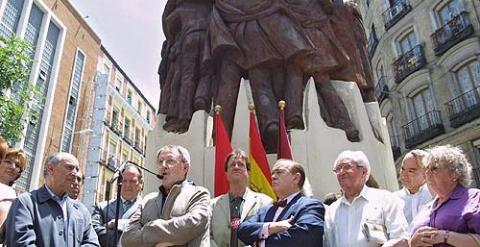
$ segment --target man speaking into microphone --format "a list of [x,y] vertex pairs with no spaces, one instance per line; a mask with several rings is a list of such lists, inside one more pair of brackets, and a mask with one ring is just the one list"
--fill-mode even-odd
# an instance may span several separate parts
[[159,175],[163,176],[162,182],[159,188],[159,192],[154,192],[147,195],[143,200],[140,206],[132,217],[129,225],[121,237],[121,242],[123,247],[165,246],[206,247],[210,245],[209,238],[208,225],[209,217],[211,213],[210,204],[210,196],[208,190],[202,187],[193,185],[186,180],[190,165],[190,155],[186,149],[177,145],[168,145],[161,148],[157,153],[156,159]]

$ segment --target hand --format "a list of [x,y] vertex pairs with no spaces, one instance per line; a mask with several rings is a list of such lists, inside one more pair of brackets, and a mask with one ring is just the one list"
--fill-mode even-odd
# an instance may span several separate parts
[[382,247],[408,247],[408,241],[404,239],[391,239],[393,240],[389,240],[382,245]]
[[292,215],[289,219],[281,221],[269,223],[269,228],[268,230],[270,235],[283,232],[288,230],[291,227],[294,220],[294,216]]
[[446,231],[435,229],[437,228],[427,227],[422,227],[415,232],[411,240],[411,246],[432,246],[435,244],[443,243],[446,232]]
[[113,229],[115,226],[115,220],[113,219],[109,221],[109,222],[103,225],[107,228]]

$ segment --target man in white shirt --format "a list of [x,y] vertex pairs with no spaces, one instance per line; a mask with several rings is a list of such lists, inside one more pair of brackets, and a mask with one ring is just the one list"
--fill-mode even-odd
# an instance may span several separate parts
[[384,190],[369,188],[365,184],[370,174],[370,167],[369,162],[365,154],[360,151],[344,151],[339,155],[334,164],[333,170],[337,177],[340,186],[344,192],[341,198],[334,202],[327,210],[325,217],[325,231],[324,246],[348,247],[353,246],[357,247],[376,246],[408,246],[407,239],[409,238],[408,227],[405,217],[402,210],[403,206],[403,202],[392,193]]
[[427,152],[420,150],[412,150],[406,154],[402,162],[400,174],[400,181],[404,188],[394,193],[398,196],[406,203],[403,210],[408,223],[410,224],[413,219],[423,206],[432,200],[433,198],[425,182],[425,171],[422,164],[423,160],[427,155]]

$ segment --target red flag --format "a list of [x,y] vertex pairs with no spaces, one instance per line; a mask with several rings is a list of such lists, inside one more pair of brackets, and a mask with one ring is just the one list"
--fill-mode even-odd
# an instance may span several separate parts
[[271,173],[266,155],[255,120],[255,116],[253,111],[253,107],[250,107],[250,117],[249,140],[249,154],[248,158],[251,166],[250,177],[250,188],[255,191],[266,194],[272,198],[276,198],[276,197],[271,186]]
[[293,154],[291,148],[290,142],[288,136],[285,121],[285,115],[284,111],[285,105],[285,101],[280,101],[279,104],[280,111],[279,112],[279,127],[278,140],[277,159],[288,159],[293,160]]
[[225,129],[223,121],[220,114],[220,107],[217,106],[215,110],[216,110],[215,121],[215,140],[216,138],[215,147],[215,163],[214,186],[214,195],[215,197],[228,192],[228,182],[225,176],[224,165],[227,155],[233,151],[228,135]]

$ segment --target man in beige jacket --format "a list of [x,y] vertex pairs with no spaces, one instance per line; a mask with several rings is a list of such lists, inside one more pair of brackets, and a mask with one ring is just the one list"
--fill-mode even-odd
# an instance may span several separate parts
[[209,226],[209,218],[211,213],[210,204],[210,196],[208,190],[202,187],[196,186],[189,183],[186,179],[190,166],[190,156],[187,150],[181,146],[173,145],[169,145],[161,148],[157,154],[157,162],[159,173],[163,178],[160,188],[160,192],[149,193],[143,200],[137,211],[132,217],[129,225],[121,237],[121,242],[123,247],[164,246],[205,247],[210,245],[208,230]]
[[210,239],[211,247],[235,247],[246,246],[237,238],[237,229],[240,223],[256,213],[258,209],[271,203],[273,199],[266,195],[254,192],[248,188],[250,165],[244,151],[237,149],[228,155],[224,167],[226,177],[229,183],[229,189],[228,193],[218,196],[212,200],[212,214],[210,230]]

